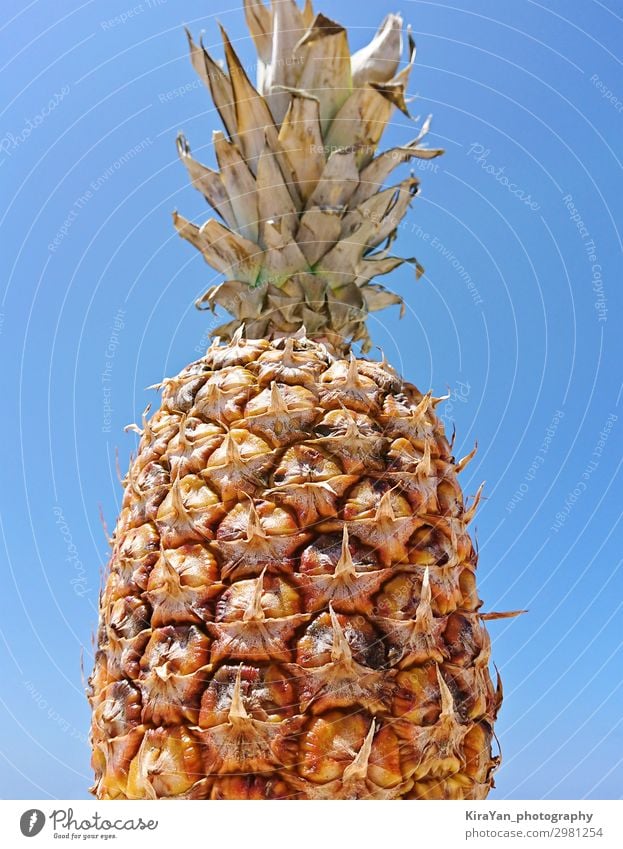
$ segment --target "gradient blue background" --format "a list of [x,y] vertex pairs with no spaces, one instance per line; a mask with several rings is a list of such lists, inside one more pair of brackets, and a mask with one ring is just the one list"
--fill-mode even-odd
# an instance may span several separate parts
[[[390,360],[423,389],[453,393],[443,415],[456,424],[458,453],[467,453],[477,437],[481,449],[462,480],[468,494],[486,479],[486,499],[477,517],[481,593],[489,610],[530,608],[522,618],[491,623],[493,653],[505,683],[506,699],[497,729],[505,755],[494,798],[618,798],[623,787],[621,669],[621,352],[621,149],[623,106],[602,96],[599,81],[623,102],[620,49],[623,38],[623,7],[614,0],[401,2],[397,4],[416,32],[419,54],[411,85],[413,115],[435,114],[429,144],[445,146],[448,154],[421,172],[422,189],[401,232],[399,248],[423,262],[428,273],[417,285],[408,267],[397,271],[390,282],[409,305],[403,322],[395,309],[374,318],[370,329]],[[219,51],[215,15],[228,29],[246,64],[255,59],[238,4],[200,0],[35,2],[1,11],[0,54],[3,58],[0,175],[2,183],[2,460],[0,636],[2,694],[0,796],[84,798],[91,779],[86,738],[89,717],[79,663],[90,671],[99,582],[108,549],[98,510],[112,527],[121,495],[114,463],[125,469],[136,438],[122,429],[158,397],[144,388],[177,371],[205,347],[210,317],[191,306],[214,278],[197,253],[174,234],[169,213],[177,207],[188,217],[207,216],[203,200],[189,185],[175,151],[175,133],[183,127],[197,156],[212,164],[210,140],[218,121],[188,62],[182,22]],[[323,10],[351,28],[351,45],[362,46],[392,4],[333,0]],[[562,199],[569,193],[595,245],[607,311],[600,321],[586,244]],[[62,87],[69,88],[54,110],[17,146],[14,140]],[[385,137],[387,143],[406,142],[416,132],[400,114]],[[482,166],[498,168],[533,201],[530,208]],[[558,410],[562,415],[536,473],[529,472]],[[48,247],[69,216],[72,220],[55,252]],[[119,309],[124,324],[106,353]],[[610,416],[611,429],[598,457],[600,433]],[[107,432],[104,388],[114,409]],[[566,502],[568,514],[559,529],[554,525]],[[108,22],[134,8],[126,23]],[[488,150],[483,163],[469,148]],[[100,176],[98,190],[79,200]]]

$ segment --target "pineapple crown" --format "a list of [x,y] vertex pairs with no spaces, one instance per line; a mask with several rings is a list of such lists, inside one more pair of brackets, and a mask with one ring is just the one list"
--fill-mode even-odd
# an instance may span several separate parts
[[408,116],[406,88],[415,57],[415,44],[408,30],[408,60],[401,70],[403,18],[392,13],[384,19],[370,44],[351,55],[345,29],[322,14],[315,14],[309,0],[301,10],[293,0],[273,0],[270,10],[259,0],[244,0],[246,20],[258,54],[257,87],[253,85],[221,26],[226,65],[220,64],[188,33],[192,65],[210,92],[226,131],[213,133],[218,172],[194,160],[184,135],[177,136],[178,151],[192,181],[218,215],[199,227],[174,212],[174,224],[181,235],[200,250],[208,264],[227,278],[209,289],[196,305],[202,308],[224,307],[234,318],[211,334],[229,340],[243,324],[250,338],[289,335],[304,327],[310,336],[328,341],[339,350],[348,349],[350,342],[360,342],[365,352],[372,346],[366,323],[367,314],[403,300],[372,280],[407,262],[414,264],[418,277],[423,270],[415,259],[393,256],[389,251],[420,182],[412,175],[392,186],[383,187],[394,168],[414,158],[430,159],[444,152],[419,145],[430,124],[427,118],[415,140],[377,155],[378,142],[395,107]]

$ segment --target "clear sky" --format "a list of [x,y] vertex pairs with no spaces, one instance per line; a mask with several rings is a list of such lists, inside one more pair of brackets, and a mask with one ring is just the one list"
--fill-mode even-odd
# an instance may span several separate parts
[[[413,2],[335,0],[321,9],[350,28],[352,46],[362,46],[387,11],[401,11],[417,36],[418,61],[410,86],[413,116],[435,115],[429,144],[445,146],[448,154],[419,171],[423,187],[401,231],[399,246],[427,268],[417,285],[407,265],[390,279],[408,305],[403,321],[393,309],[372,319],[370,332],[392,362],[419,387],[452,394],[441,414],[457,429],[457,454],[467,453],[477,438],[480,452],[462,478],[467,494],[486,479],[486,498],[476,520],[481,594],[488,610],[530,609],[520,619],[492,622],[493,655],[504,679],[506,696],[497,730],[505,755],[494,798],[618,798],[623,784],[621,500],[621,277],[623,79],[618,52],[623,38],[623,12],[616,0],[549,0]],[[239,4],[204,0],[36,0],[3,6],[0,16],[0,54],[3,59],[0,137],[2,280],[1,294],[2,436],[0,646],[2,654],[1,797],[84,798],[91,779],[86,738],[89,716],[80,669],[90,670],[99,581],[109,551],[99,513],[112,528],[121,496],[115,464],[125,469],[136,438],[122,429],[158,397],[144,388],[176,372],[205,349],[210,318],[192,305],[214,278],[200,256],[174,233],[170,213],[177,207],[188,217],[207,215],[202,198],[189,186],[175,150],[175,134],[183,128],[198,158],[212,164],[211,133],[219,122],[187,59],[183,22],[218,52],[216,17],[227,27],[246,64],[254,61]],[[398,114],[384,141],[404,143],[416,134],[406,118]]]

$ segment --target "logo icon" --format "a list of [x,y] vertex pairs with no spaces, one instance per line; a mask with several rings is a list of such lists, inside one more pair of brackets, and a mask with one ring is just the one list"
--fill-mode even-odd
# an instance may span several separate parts
[[23,813],[20,819],[20,828],[23,835],[27,837],[33,837],[40,833],[45,823],[45,815],[40,809],[29,809]]

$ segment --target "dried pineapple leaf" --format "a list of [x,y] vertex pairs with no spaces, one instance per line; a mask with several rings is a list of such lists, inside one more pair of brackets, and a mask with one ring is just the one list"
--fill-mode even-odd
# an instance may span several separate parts
[[237,128],[232,85],[227,76],[219,66],[210,56],[201,42],[198,47],[193,40],[190,32],[186,29],[192,65],[196,72],[210,91],[212,98],[230,138],[234,143],[237,139]]
[[257,244],[232,231],[214,219],[210,219],[200,229],[175,211],[173,218],[175,226],[181,236],[190,242],[201,251],[206,261],[218,271],[230,277],[252,284],[256,282],[262,263],[262,252]]
[[408,117],[411,117],[406,104],[405,95],[405,87],[403,83],[391,81],[386,83],[370,83],[371,87],[378,92]]
[[407,29],[408,43],[408,50],[409,54],[407,64],[400,72],[396,74],[390,82],[401,84],[406,88],[415,60],[417,51],[415,42],[410,25]]
[[355,239],[347,238],[336,243],[333,248],[324,255],[314,268],[315,272],[321,275],[327,282],[331,289],[335,290],[344,285],[347,279],[353,279],[353,270],[359,266],[366,245]]
[[302,309],[302,315],[303,325],[309,333],[316,333],[319,329],[327,326],[328,318],[321,312],[309,309],[305,304]]
[[510,618],[514,618],[523,614],[528,613],[528,609],[522,609],[518,610],[501,612],[493,612],[483,613],[479,614],[479,618],[483,620],[492,620]]
[[349,148],[334,150],[330,155],[315,189],[307,205],[334,210],[339,210],[348,204],[359,183],[359,172],[356,165],[354,151]]
[[193,186],[201,192],[211,206],[223,219],[228,226],[232,228],[237,227],[237,221],[230,203],[228,194],[219,172],[213,170],[200,163],[192,157],[190,147],[184,135],[180,133],[177,138],[177,147],[180,158],[187,170]]
[[[241,321],[237,318],[229,322],[219,325],[210,332],[211,337],[227,341],[231,340],[235,333],[241,326]],[[251,338],[261,338],[263,334],[261,333],[255,337],[254,333]],[[245,332],[250,333],[249,327],[245,324]],[[263,323],[267,326],[267,320]]]
[[306,201],[312,194],[322,174],[325,164],[324,146],[319,123],[319,104],[316,99],[302,96],[293,96],[279,133],[279,142],[292,171],[301,197]]
[[257,241],[258,237],[258,205],[256,187],[256,181],[239,151],[237,146],[228,141],[220,131],[214,131],[213,136],[213,144],[223,183],[226,189],[238,224],[237,228],[245,238]]
[[311,93],[318,99],[320,106],[319,112],[322,132],[325,133],[331,121],[352,90],[350,55],[346,30],[340,25],[319,13],[307,32],[299,42],[296,49],[304,58],[304,64],[297,82],[297,87]]
[[311,26],[315,16],[311,0],[305,0],[305,4],[302,12],[302,16],[305,26],[307,27]]
[[400,316],[402,317],[404,313],[404,303],[402,298],[398,295],[384,288],[383,286],[377,284],[375,285],[365,285],[361,290],[364,301],[368,311],[372,312],[380,310],[393,305],[401,305]]
[[351,282],[346,284],[327,293],[327,306],[332,319],[332,326],[336,329],[340,329],[346,322],[354,320],[361,319],[363,310],[365,313],[365,303],[361,292],[358,287]]
[[265,65],[270,62],[272,51],[272,43],[273,15],[271,10],[265,6],[262,0],[244,0],[244,7],[246,23],[254,42],[260,60]]
[[261,288],[250,289],[247,283],[236,280],[228,280],[218,285],[210,288],[196,303],[197,308],[203,309],[207,306],[214,314],[218,305],[223,307],[226,311],[240,319],[257,318],[261,315],[265,296],[264,292]]
[[263,236],[266,247],[259,280],[280,287],[294,274],[308,269],[308,263],[301,249],[293,239],[281,233],[270,221],[265,221],[263,229]]
[[391,190],[391,200],[387,206],[384,214],[378,222],[378,226],[372,237],[368,239],[366,243],[368,247],[375,247],[396,232],[397,228],[404,217],[417,191],[419,182],[416,178],[410,177],[400,183]]
[[355,89],[343,104],[330,125],[325,141],[328,151],[337,148],[352,147],[356,153],[356,160],[358,167],[365,166],[373,157],[378,143],[392,112],[393,104],[389,99],[367,83],[364,87]]
[[424,123],[418,136],[406,145],[390,149],[375,157],[362,171],[360,175],[360,183],[352,201],[353,205],[359,204],[366,200],[375,192],[379,190],[390,173],[397,167],[412,158],[431,159],[444,153],[443,149],[433,149],[418,147],[419,143],[429,130],[430,124],[430,115]]
[[385,275],[406,262],[416,262],[412,259],[405,259],[400,257],[390,256],[379,259],[366,258],[359,264],[355,281],[358,286],[362,287],[368,284],[369,281],[375,277]]
[[278,311],[286,322],[293,323],[300,323],[303,303],[299,298],[294,298],[281,295],[277,295],[269,294],[267,299],[268,303],[272,309]]
[[224,29],[221,26],[221,31],[233,94],[238,139],[248,167],[252,173],[256,173],[258,160],[264,148],[266,140],[274,148],[277,137],[277,131],[273,123],[272,115],[266,102],[251,83]]
[[392,78],[397,71],[402,53],[402,33],[403,21],[400,15],[390,14],[383,20],[371,42],[352,56],[351,62],[353,85],[359,87],[369,82],[385,82]]
[[264,87],[262,92],[266,97],[276,125],[279,126],[282,122],[290,104],[290,96],[278,86],[296,87],[298,74],[301,67],[301,58],[296,51],[296,45],[308,27],[299,9],[294,0],[281,0],[273,5],[272,55],[264,77]]
[[341,220],[338,214],[315,207],[307,210],[302,217],[296,236],[296,241],[299,245],[309,265],[314,266],[320,258],[330,250],[340,237],[341,229]]
[[291,235],[295,232],[298,222],[297,208],[288,188],[285,183],[275,155],[266,145],[258,163],[256,188],[258,200],[258,210],[260,233],[263,233],[264,224],[268,221],[280,223],[282,234],[284,230]]

